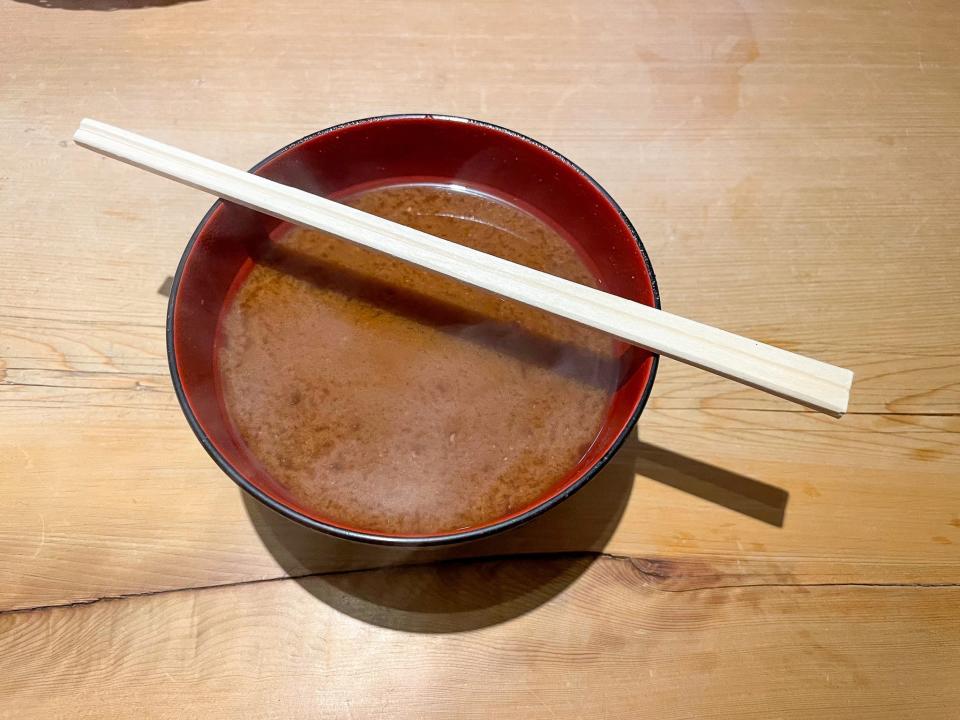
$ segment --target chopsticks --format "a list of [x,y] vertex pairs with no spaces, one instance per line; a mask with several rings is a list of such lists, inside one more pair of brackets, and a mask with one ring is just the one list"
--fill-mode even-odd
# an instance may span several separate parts
[[322,230],[467,283],[601,330],[628,342],[828,414],[839,416],[846,412],[853,375],[851,371],[771,346],[514,263],[422,232],[115,127],[85,118],[74,135],[75,142],[102,154],[297,225]]

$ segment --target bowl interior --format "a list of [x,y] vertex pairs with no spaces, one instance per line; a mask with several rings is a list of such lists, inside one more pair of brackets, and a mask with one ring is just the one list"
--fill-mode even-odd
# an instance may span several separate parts
[[[649,305],[659,305],[654,278],[638,238],[618,207],[588,176],[556,153],[526,138],[500,128],[463,119],[432,116],[399,116],[358,121],[322,131],[280,150],[254,168],[256,173],[319,195],[337,196],[368,185],[408,182],[449,182],[486,191],[521,207],[561,230],[596,276],[602,289]],[[232,478],[260,499],[298,521],[345,536],[373,540],[390,538],[339,523],[336,518],[319,517],[300,505],[258,465],[231,430],[218,385],[214,347],[221,315],[237,282],[253,264],[252,254],[282,222],[234,204],[218,202],[202,221],[185,252],[175,280],[168,321],[171,369],[184,412],[204,446]],[[455,533],[407,538],[427,540],[464,539],[484,530],[498,529],[527,518],[577,489],[606,461],[635,422],[653,380],[656,359],[646,352],[623,343],[624,373],[599,436],[575,468],[530,505],[477,527]]]

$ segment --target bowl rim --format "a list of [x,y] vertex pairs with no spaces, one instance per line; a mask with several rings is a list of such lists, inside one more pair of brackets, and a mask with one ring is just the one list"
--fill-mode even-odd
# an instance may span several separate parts
[[[522,513],[482,527],[433,535],[395,536],[349,529],[321,521],[303,514],[265,493],[231,465],[209,438],[190,406],[177,367],[173,328],[178,291],[186,263],[200,235],[214,214],[225,202],[218,198],[200,220],[183,251],[171,287],[166,316],[166,339],[168,364],[177,399],[190,427],[203,447],[224,473],[246,492],[274,511],[302,525],[342,539],[386,546],[416,547],[454,544],[480,539],[521,525],[551,509],[571,496],[597,475],[619,449],[635,427],[649,399],[659,366],[659,354],[651,354],[651,369],[635,410],[607,451],[575,481],[565,488]],[[460,116],[431,113],[403,113],[379,115],[347,121],[311,133],[282,147],[256,163],[248,172],[255,173],[279,156],[301,144],[320,136],[354,126],[394,120],[433,120],[470,124],[505,134],[548,153],[588,181],[613,208],[636,242],[652,287],[654,307],[661,308],[659,288],[647,250],[633,225],[621,207],[591,175],[559,152],[528,136],[496,124]]]

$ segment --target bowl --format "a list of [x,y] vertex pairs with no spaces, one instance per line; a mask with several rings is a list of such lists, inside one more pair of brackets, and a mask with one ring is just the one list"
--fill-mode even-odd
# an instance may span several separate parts
[[[595,180],[569,160],[535,140],[499,126],[464,118],[427,114],[383,116],[349,122],[313,133],[284,147],[257,164],[250,172],[323,196],[342,196],[353,188],[422,181],[445,182],[495,195],[561,228],[605,291],[659,308],[659,297],[653,270],[643,244],[623,211]],[[168,358],[175,391],[190,427],[219,467],[246,492],[272,509],[304,525],[341,538],[371,543],[420,546],[469,541],[514,527],[554,507],[589,482],[610,459],[637,422],[652,388],[658,357],[629,345],[619,345],[623,369],[598,436],[575,467],[533,502],[474,526],[430,534],[395,534],[353,526],[334,517],[324,517],[300,503],[260,465],[231,428],[217,371],[216,342],[222,318],[240,279],[254,261],[255,249],[276,232],[282,221],[231,203],[217,201],[203,218],[186,247],[173,281],[167,317]]]

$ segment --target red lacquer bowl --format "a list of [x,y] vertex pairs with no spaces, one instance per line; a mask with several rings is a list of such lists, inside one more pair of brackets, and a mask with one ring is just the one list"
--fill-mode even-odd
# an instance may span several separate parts
[[[381,116],[347,123],[314,133],[279,150],[252,169],[254,173],[321,195],[339,195],[361,185],[424,180],[450,182],[491,192],[538,215],[565,231],[607,292],[659,307],[655,276],[641,241],[621,209],[589,175],[561,155],[529,138],[497,126],[461,118],[430,115]],[[236,277],[251,266],[251,253],[281,222],[235,204],[217,201],[201,221],[184,252],[174,280],[167,316],[168,357],[174,385],[185,416],[205,449],[236,483],[267,506],[302,524],[337,536],[360,541],[405,545],[428,545],[470,540],[515,526],[549,509],[582,487],[605,465],[634,426],[651,391],[658,357],[623,344],[626,367],[599,436],[577,466],[530,505],[475,527],[439,534],[409,536],[389,535],[343,524],[333,517],[321,517],[296,502],[287,491],[258,466],[232,432],[218,388],[214,349],[219,320]]]

